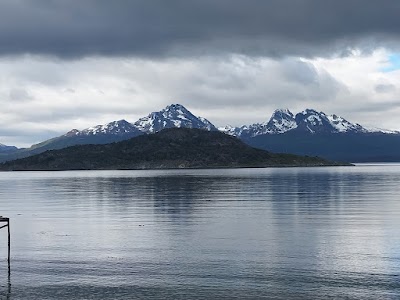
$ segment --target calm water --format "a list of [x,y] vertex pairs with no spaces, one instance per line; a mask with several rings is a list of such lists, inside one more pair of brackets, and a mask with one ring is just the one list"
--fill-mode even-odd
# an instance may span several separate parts
[[7,276],[6,230],[0,230],[0,299],[267,299],[400,299],[400,165],[360,165],[356,167],[172,171],[105,171],[0,173],[0,214],[12,218],[12,276]]

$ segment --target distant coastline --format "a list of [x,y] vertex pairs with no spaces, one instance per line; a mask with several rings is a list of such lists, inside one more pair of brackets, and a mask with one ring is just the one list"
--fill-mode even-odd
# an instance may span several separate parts
[[138,137],[125,141],[102,145],[83,145],[68,147],[63,149],[47,151],[43,153],[25,158],[7,162],[0,165],[0,171],[55,171],[78,170],[149,170],[172,169],[216,169],[241,168],[294,167],[343,166],[351,166],[351,163],[334,162],[317,157],[301,156],[290,154],[278,154],[250,147],[236,138],[217,131],[209,131],[197,129],[179,128],[172,128],[153,134]]

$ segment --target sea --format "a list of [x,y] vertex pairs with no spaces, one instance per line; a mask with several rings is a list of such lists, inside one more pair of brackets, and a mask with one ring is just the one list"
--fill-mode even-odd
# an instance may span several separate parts
[[178,170],[26,172],[0,172],[0,215],[10,218],[11,242],[11,261],[9,274],[7,263],[7,228],[0,229],[0,299],[206,299],[400,299],[400,164],[381,163],[342,167]]

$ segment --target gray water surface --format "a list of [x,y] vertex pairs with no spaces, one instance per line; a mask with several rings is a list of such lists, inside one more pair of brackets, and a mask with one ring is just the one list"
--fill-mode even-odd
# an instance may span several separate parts
[[0,229],[0,299],[289,299],[400,299],[400,164],[377,164],[351,167],[210,170],[25,172],[0,173],[0,215],[11,217],[12,253],[11,277],[7,277],[7,231]]

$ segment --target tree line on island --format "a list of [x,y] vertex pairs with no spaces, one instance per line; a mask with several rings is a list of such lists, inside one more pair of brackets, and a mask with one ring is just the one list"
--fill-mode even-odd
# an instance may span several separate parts
[[0,170],[98,170],[121,169],[162,169],[185,168],[225,168],[248,167],[278,167],[301,166],[323,166],[350,165],[345,163],[332,162],[318,157],[301,156],[289,154],[278,154],[259,149],[253,148],[236,138],[217,131],[209,131],[198,129],[178,128],[164,129],[156,134],[143,135],[121,142],[106,144],[73,146],[57,150],[51,150],[29,157],[7,162],[0,165]]

